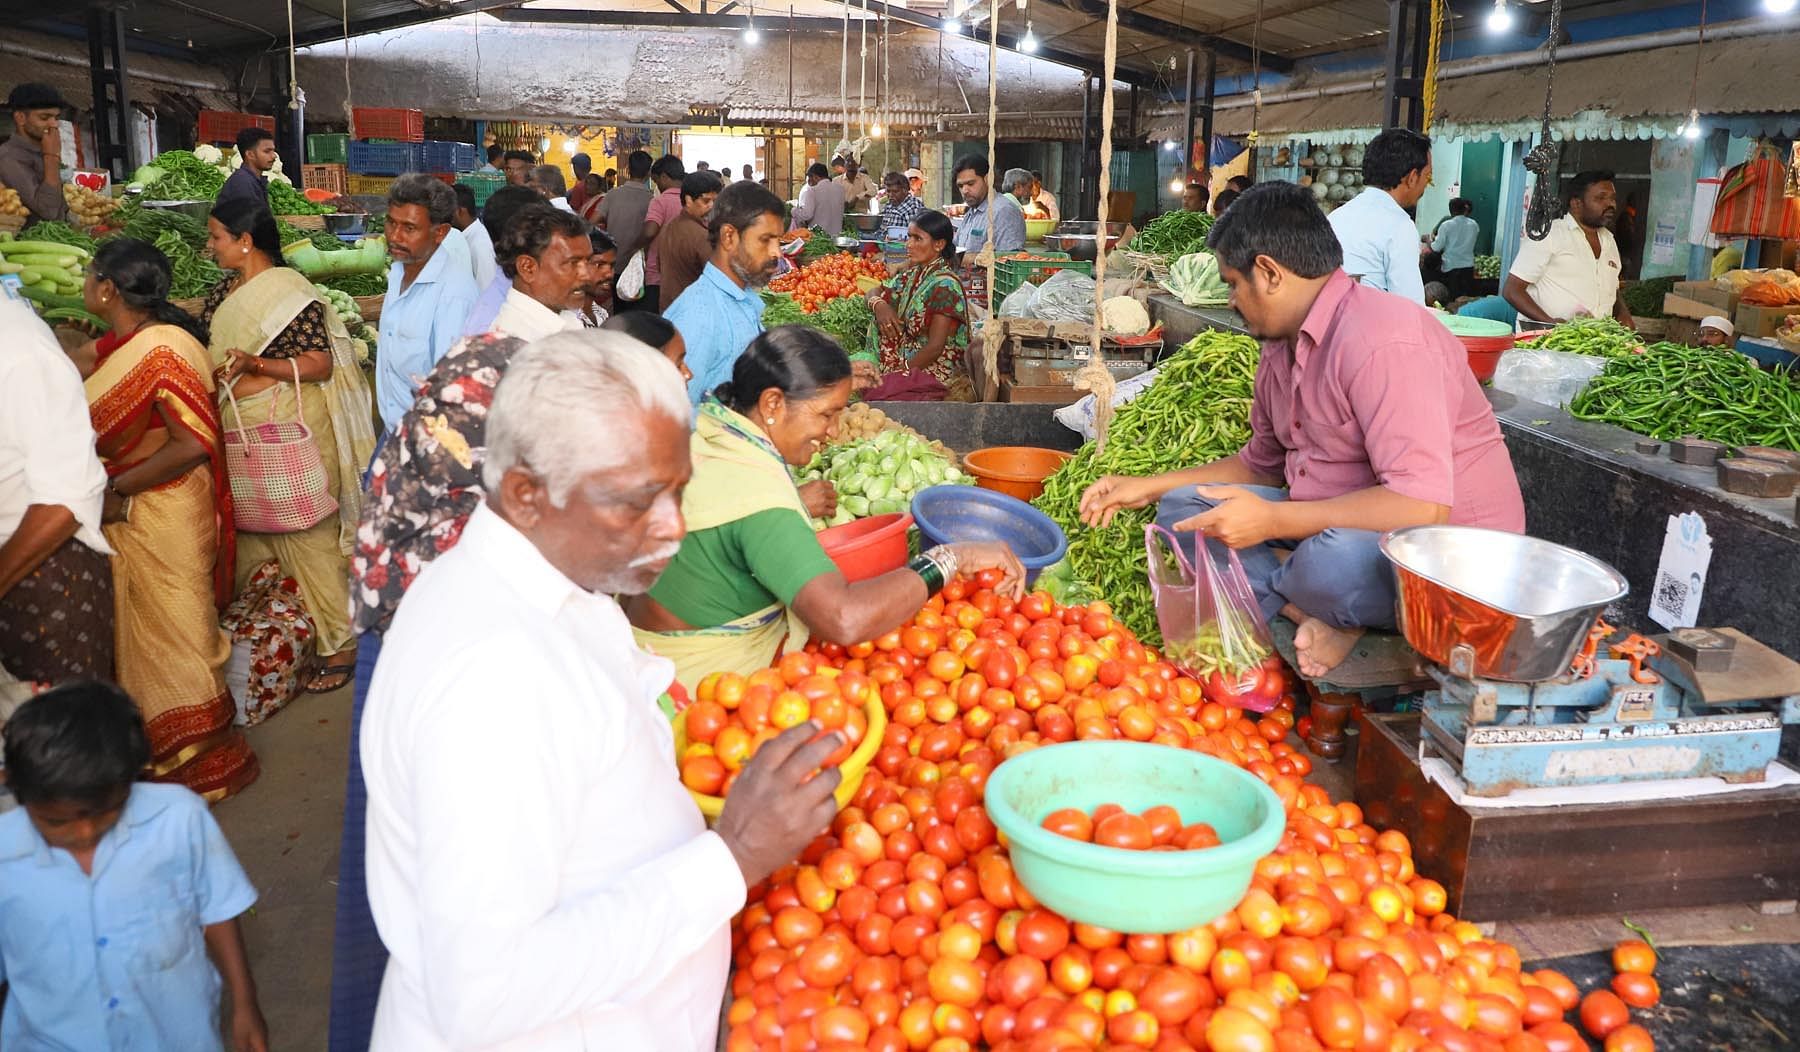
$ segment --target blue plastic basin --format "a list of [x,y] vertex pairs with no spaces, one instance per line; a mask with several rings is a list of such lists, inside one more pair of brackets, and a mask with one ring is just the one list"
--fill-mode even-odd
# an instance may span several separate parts
[[1065,534],[1047,515],[1023,501],[992,490],[962,485],[939,485],[921,491],[915,495],[910,509],[925,546],[958,542],[999,541],[1009,545],[1026,570],[1027,585],[1034,582],[1040,571],[1062,559],[1068,547]]

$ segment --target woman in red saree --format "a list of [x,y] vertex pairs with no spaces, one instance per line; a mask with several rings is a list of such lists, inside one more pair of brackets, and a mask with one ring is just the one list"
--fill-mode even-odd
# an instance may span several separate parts
[[259,773],[256,759],[243,735],[231,727],[236,708],[223,680],[230,647],[218,624],[219,609],[229,600],[234,562],[232,520],[210,362],[202,326],[166,300],[172,275],[168,260],[154,245],[122,238],[102,246],[90,267],[83,292],[87,308],[110,324],[110,334],[78,352],[100,455],[109,477],[102,528],[113,551],[118,679],[144,712],[152,749],[151,776],[180,783],[214,802],[248,785]]

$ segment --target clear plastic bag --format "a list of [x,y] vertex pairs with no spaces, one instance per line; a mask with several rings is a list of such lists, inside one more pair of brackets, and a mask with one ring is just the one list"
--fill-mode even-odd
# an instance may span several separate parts
[[1607,359],[1561,351],[1514,348],[1502,356],[1492,381],[1492,387],[1520,397],[1554,406],[1564,406],[1574,399],[1605,366]]
[[1070,269],[1058,271],[1043,283],[1038,292],[1034,306],[1034,317],[1047,321],[1093,321],[1095,314],[1095,282],[1093,277]]
[[1195,531],[1195,559],[1190,561],[1174,534],[1152,523],[1144,528],[1149,578],[1166,658],[1180,669],[1200,682],[1207,700],[1263,713],[1276,706],[1285,688],[1285,674],[1250,583],[1234,550]]
[[997,317],[1008,318],[1027,319],[1036,318],[1033,312],[1039,293],[1039,287],[1027,282],[1006,296],[997,312]]

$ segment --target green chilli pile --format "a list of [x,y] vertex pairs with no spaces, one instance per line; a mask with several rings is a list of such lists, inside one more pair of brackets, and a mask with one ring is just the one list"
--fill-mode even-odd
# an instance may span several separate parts
[[271,212],[275,215],[316,215],[330,213],[332,209],[307,199],[300,191],[284,180],[270,178],[268,182],[268,196]]
[[1165,257],[1171,261],[1206,248],[1206,240],[1214,219],[1207,213],[1178,210],[1161,215],[1148,222],[1126,247],[1130,251]]
[[172,270],[173,278],[168,295],[172,299],[182,299],[206,296],[223,277],[223,271],[209,258],[195,249],[172,228],[155,236],[153,244],[168,257]]
[[1523,349],[1551,350],[1609,358],[1634,355],[1643,344],[1642,337],[1610,317],[1606,318],[1582,318],[1561,323],[1540,336],[1518,341],[1516,347]]
[[1660,343],[1651,346],[1646,354],[1615,358],[1570,403],[1567,410],[1577,418],[1602,422],[1663,440],[1692,435],[1736,447],[1761,445],[1800,451],[1800,388],[1789,371],[1763,372],[1752,359],[1731,351]]
[[1079,522],[1079,499],[1088,486],[1104,475],[1148,476],[1204,463],[1236,453],[1248,439],[1251,398],[1260,346],[1249,337],[1211,331],[1200,333],[1159,366],[1157,379],[1133,400],[1118,408],[1110,427],[1105,453],[1099,453],[1095,442],[1086,443],[1068,463],[1046,480],[1044,492],[1034,503],[1064,530],[1069,543],[1067,559],[1074,577],[1095,587],[1112,603],[1117,616],[1145,643],[1162,645],[1147,575],[1144,527],[1155,518],[1155,507],[1120,512],[1109,527],[1094,530]]

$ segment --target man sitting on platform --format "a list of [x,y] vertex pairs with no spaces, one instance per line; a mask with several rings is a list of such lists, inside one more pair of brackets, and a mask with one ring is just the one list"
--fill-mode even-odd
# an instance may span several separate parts
[[1083,494],[1080,514],[1089,526],[1107,526],[1118,510],[1159,502],[1158,523],[1173,531],[1200,531],[1238,550],[1265,617],[1285,616],[1299,625],[1295,640],[1301,673],[1319,679],[1344,660],[1365,629],[1391,630],[1395,624],[1395,582],[1377,543],[1383,531],[1442,522],[1522,532],[1523,500],[1498,424],[1457,340],[1421,306],[1351,282],[1331,227],[1307,190],[1278,181],[1253,187],[1219,218],[1208,238],[1235,307],[1262,345],[1251,409],[1251,438],[1238,453],[1212,463],[1151,478],[1102,477]]

